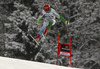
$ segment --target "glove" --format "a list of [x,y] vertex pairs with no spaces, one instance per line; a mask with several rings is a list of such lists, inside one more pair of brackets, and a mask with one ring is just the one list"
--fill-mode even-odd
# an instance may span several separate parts
[[69,25],[69,22],[66,23]]
[[39,24],[41,19],[43,18],[39,17],[37,20],[36,24],[38,25]]
[[37,20],[36,24],[38,25],[40,21],[41,20]]
[[66,24],[69,22],[65,21],[65,25]]
[[65,21],[65,24],[69,24],[69,22],[67,21]]

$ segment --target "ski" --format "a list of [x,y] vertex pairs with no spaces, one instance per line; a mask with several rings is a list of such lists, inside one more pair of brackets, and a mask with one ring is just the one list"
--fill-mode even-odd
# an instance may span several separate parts
[[37,40],[36,42],[36,40],[33,36],[29,34],[29,35],[34,41],[38,46],[39,44]]

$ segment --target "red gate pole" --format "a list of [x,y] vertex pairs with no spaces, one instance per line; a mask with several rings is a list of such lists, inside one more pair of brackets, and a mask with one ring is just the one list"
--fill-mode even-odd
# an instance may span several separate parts
[[58,35],[58,49],[57,58],[56,65],[58,65],[58,61],[59,53],[58,55],[59,51],[59,33]]
[[71,58],[71,36],[70,39],[70,67],[72,67]]
[[58,65],[58,55],[57,53],[57,58],[56,65]]

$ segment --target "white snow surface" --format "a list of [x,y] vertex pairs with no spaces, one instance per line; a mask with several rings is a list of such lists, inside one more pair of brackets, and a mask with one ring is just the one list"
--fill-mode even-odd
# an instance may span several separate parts
[[74,68],[66,67],[55,65],[43,63],[31,61],[24,60],[18,59],[9,58],[5,57],[0,57],[0,69],[80,69],[78,68]]

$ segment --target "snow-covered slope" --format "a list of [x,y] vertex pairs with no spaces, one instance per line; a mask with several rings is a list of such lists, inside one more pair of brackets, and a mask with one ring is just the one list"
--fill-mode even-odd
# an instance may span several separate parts
[[17,59],[8,58],[4,57],[0,57],[0,69],[79,69],[77,68],[72,68],[60,66],[48,64],[36,62],[29,61]]

